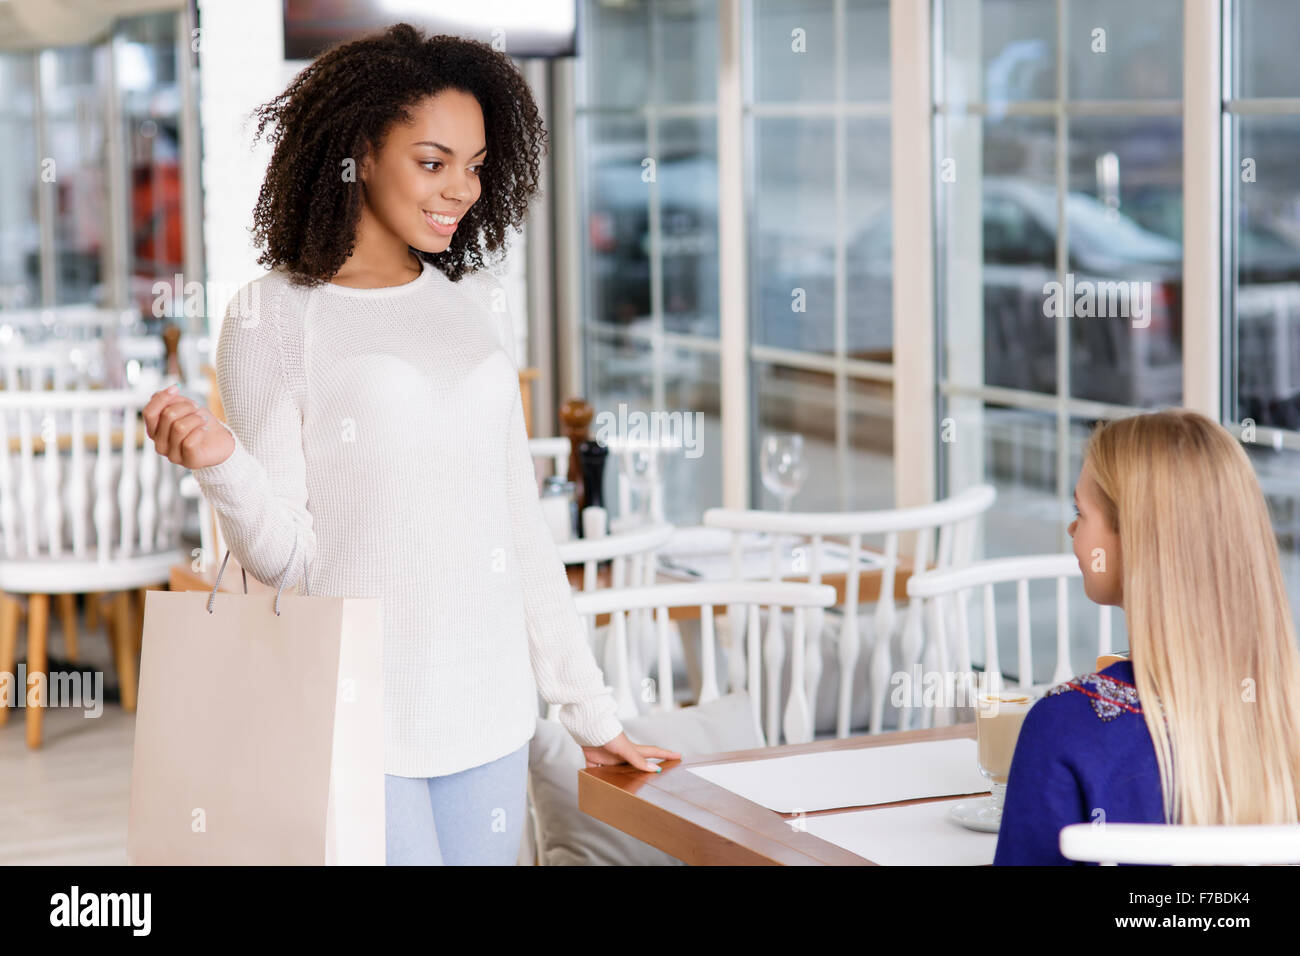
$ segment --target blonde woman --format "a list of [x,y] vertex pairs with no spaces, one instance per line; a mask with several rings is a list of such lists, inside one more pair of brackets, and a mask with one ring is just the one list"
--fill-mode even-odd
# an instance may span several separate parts
[[1074,494],[1077,516],[1069,528],[1089,599],[1125,609],[1131,658],[1051,688],[1025,718],[1011,768],[994,864],[1066,864],[1058,844],[1060,828],[1076,822],[1218,824],[1295,823],[1300,819],[1300,653],[1265,502],[1244,450],[1224,428],[1194,411],[1170,410],[1103,423],[1091,437]]

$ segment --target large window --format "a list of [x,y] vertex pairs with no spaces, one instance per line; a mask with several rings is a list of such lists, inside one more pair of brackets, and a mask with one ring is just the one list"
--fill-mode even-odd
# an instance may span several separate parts
[[583,297],[582,325],[587,394],[597,411],[635,410],[703,413],[702,456],[664,455],[667,518],[693,524],[705,508],[721,503],[720,331],[717,199],[721,177],[744,177],[748,253],[748,337],[750,392],[745,418],[724,425],[751,431],[750,490],[755,507],[776,505],[762,485],[757,464],[762,437],[771,431],[803,434],[809,479],[793,506],[802,509],[886,507],[893,502],[891,226],[889,212],[889,10],[887,0],[753,1],[743,4],[744,146],[742,167],[720,170],[717,156],[718,4],[698,0],[613,5],[589,0],[581,5],[581,51],[575,68]]
[[46,308],[85,304],[108,308],[134,308],[142,317],[152,319],[153,284],[185,270],[182,253],[183,195],[197,169],[182,175],[182,89],[178,68],[178,48],[189,50],[180,33],[184,14],[163,13],[118,20],[108,38],[98,44],[0,53],[0,156],[12,174],[0,182],[0,308]]
[[943,425],[938,438],[943,494],[986,480],[997,487],[1000,497],[986,528],[986,552],[992,555],[1066,550],[1071,496],[1088,421],[1182,402],[1181,323],[1182,251],[1182,1],[1156,0],[1146,3],[1021,0],[943,0],[936,5],[935,119],[939,376]]
[[[674,451],[661,454],[667,520],[689,524],[706,508],[721,503],[719,364],[716,87],[717,41],[715,4],[706,0],[611,5],[588,0],[580,7],[582,48],[575,70],[583,295],[582,326],[587,398],[598,413],[674,412],[703,416],[697,456]],[[621,464],[615,455],[606,466],[616,473]],[[605,488],[612,495],[615,479],[611,474]]]
[[[998,499],[983,528],[985,556],[1068,551],[1072,493],[1089,429],[1096,420],[1182,402],[1182,0],[1152,0],[1143,4],[1066,0],[940,0],[934,6],[936,286],[941,427],[936,431],[942,495],[985,481],[997,487]],[[1080,646],[1073,668],[1089,666],[1096,618],[1077,583],[1070,600]],[[1054,606],[1035,607],[1034,637],[1040,668],[1051,669]],[[1123,621],[1118,621],[1117,646],[1124,647]]]
[[[756,0],[747,5],[745,106],[750,335],[751,448],[756,458],[768,432],[793,432],[803,435],[808,479],[793,507],[803,510],[843,510],[890,507],[893,502],[892,414],[892,238],[890,205],[889,2]],[[777,500],[763,488],[760,466],[751,467],[751,500],[755,507],[777,508]]]
[[[120,108],[119,123],[131,190],[127,270],[131,278],[130,301],[139,305],[151,304],[153,283],[157,280],[173,281],[174,274],[185,271],[183,234],[185,225],[183,215],[182,92],[178,59],[177,18],[170,15],[133,18],[122,23],[114,42]],[[179,47],[189,55],[189,40],[183,36]]]
[[[587,369],[593,392],[665,409],[672,400],[716,400],[720,357],[744,349],[749,390],[742,420],[710,424],[750,438],[749,491],[754,506],[775,507],[757,468],[761,437],[770,430],[804,434],[811,475],[796,508],[840,509],[888,506],[894,488],[927,487],[933,468],[939,497],[988,481],[999,492],[980,539],[985,556],[1067,551],[1073,489],[1087,436],[1097,421],[1177,404],[1212,411],[1240,433],[1270,502],[1290,584],[1300,599],[1300,496],[1294,491],[1300,441],[1300,68],[1293,50],[1300,10],[1291,0],[1223,0],[1213,8],[1170,0],[929,0],[930,56],[900,58],[892,75],[929,79],[934,272],[917,246],[895,262],[892,215],[925,206],[890,163],[890,144],[917,141],[917,116],[893,114],[914,86],[891,90],[891,8],[885,0],[740,0],[743,148],[716,163],[717,97],[717,10],[706,3],[588,3],[580,74],[585,80],[580,178],[586,179]],[[740,291],[716,286],[718,220],[710,189],[743,176],[746,282]],[[708,456],[675,503],[674,520],[689,521],[718,498],[720,462]],[[718,327],[715,305],[743,293],[747,302],[746,335]],[[934,311],[894,315],[894,302],[927,302],[899,281],[933,283]],[[896,406],[894,392],[929,395],[932,369],[936,415]],[[914,7],[893,9],[895,34],[914,42]],[[923,431],[922,451],[892,444],[908,427]],[[1222,223],[1222,244],[1204,240],[1196,222]],[[1184,73],[1184,50],[1196,50],[1205,70]],[[1208,276],[1222,276],[1213,295],[1195,294]],[[670,232],[669,197],[686,211]],[[673,170],[702,172],[669,188]],[[893,351],[923,358],[896,367]],[[670,250],[684,250],[687,262],[670,265]],[[653,158],[658,180],[640,178]],[[1091,613],[1077,588],[1075,612]]]
[[1224,6],[1224,159],[1225,317],[1228,382],[1224,386],[1227,420],[1239,431],[1270,506],[1294,606],[1300,608],[1300,362],[1300,164],[1300,66],[1295,53],[1295,38],[1300,32],[1300,6],[1286,0],[1229,0]]
[[0,310],[40,305],[41,295],[40,247],[41,237],[33,172],[39,153],[36,143],[36,69],[34,56],[29,53],[0,54],[0,143],[0,168],[13,173],[0,176]]

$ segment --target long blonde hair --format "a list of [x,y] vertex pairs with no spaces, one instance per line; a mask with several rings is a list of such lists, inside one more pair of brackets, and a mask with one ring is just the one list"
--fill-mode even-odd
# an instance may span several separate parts
[[1084,457],[1098,486],[1105,515],[1120,541],[1123,598],[1138,696],[1160,768],[1166,822],[1193,824],[1297,823],[1300,776],[1300,654],[1266,504],[1245,451],[1223,427],[1196,412],[1178,408],[1104,423],[1093,433]]

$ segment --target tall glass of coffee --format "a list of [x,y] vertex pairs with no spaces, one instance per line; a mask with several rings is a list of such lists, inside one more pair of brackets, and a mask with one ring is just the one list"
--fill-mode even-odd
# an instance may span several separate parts
[[960,823],[974,829],[996,832],[1000,824],[1007,783],[1018,736],[1025,717],[1037,697],[1029,690],[1013,689],[978,694],[975,699],[978,766],[981,772],[991,783],[991,796],[977,800],[964,802],[955,806],[951,815]]

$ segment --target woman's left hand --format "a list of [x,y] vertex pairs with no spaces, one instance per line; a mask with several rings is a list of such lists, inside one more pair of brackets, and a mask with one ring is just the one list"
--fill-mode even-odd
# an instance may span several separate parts
[[650,772],[660,772],[659,766],[648,761],[646,757],[655,757],[673,760],[681,760],[681,754],[650,745],[636,745],[628,739],[625,733],[620,733],[619,736],[599,747],[581,747],[588,767],[627,763],[639,770]]

